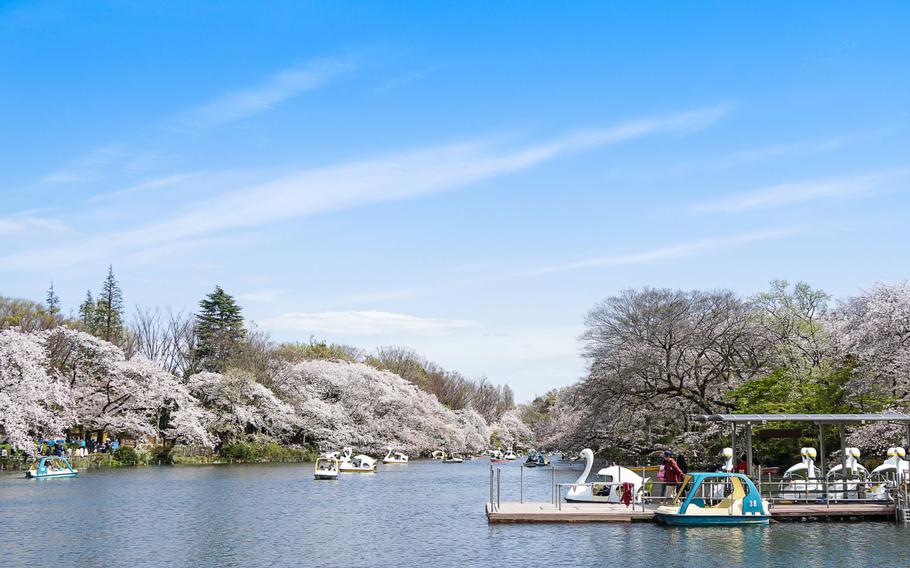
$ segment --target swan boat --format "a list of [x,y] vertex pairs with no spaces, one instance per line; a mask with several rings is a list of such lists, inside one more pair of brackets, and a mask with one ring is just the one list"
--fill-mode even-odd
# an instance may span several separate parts
[[910,462],[904,459],[906,452],[903,447],[892,447],[887,450],[887,459],[879,466],[873,469],[870,473],[870,478],[875,484],[872,488],[872,494],[875,499],[880,500],[886,500],[890,498],[888,491],[902,481],[906,481],[910,476]]
[[352,448],[348,447],[343,449],[339,463],[339,472],[375,473],[377,468],[376,459],[362,454],[352,456]]
[[41,456],[37,460],[29,469],[26,473],[26,478],[38,479],[51,478],[59,478],[74,477],[78,476],[78,470],[74,468],[66,458],[61,456]]
[[458,454],[453,453],[451,454],[447,454],[442,458],[443,463],[463,463],[464,459]]
[[404,464],[409,462],[409,456],[401,452],[393,452],[393,448],[389,448],[387,454],[382,460],[382,464]]
[[786,500],[808,500],[820,498],[823,484],[819,481],[820,471],[814,461],[817,456],[816,448],[804,447],[800,451],[801,461],[784,472],[781,482],[780,498]]
[[432,452],[431,457],[434,460],[443,460],[446,456],[446,452],[442,450],[436,450]]
[[504,454],[503,459],[507,461],[512,461],[517,459],[518,457],[516,453],[511,449],[510,449]]
[[500,463],[506,461],[504,457],[503,458],[503,453],[499,450],[493,450],[489,452],[489,457],[490,461],[496,463]]
[[585,459],[586,463],[585,469],[567,493],[565,500],[569,502],[622,503],[624,494],[623,485],[631,484],[632,497],[629,502],[641,503],[644,485],[647,480],[643,478],[628,468],[616,465],[600,469],[590,482],[588,481],[594,462],[594,455],[592,450],[585,448],[580,454],[581,458]]
[[686,476],[680,489],[671,504],[658,507],[655,511],[655,517],[658,522],[668,525],[691,526],[715,526],[768,525],[770,520],[769,505],[762,498],[752,481],[746,475],[735,473],[715,472],[713,473],[693,473]]
[[337,480],[339,476],[339,462],[337,458],[321,456],[317,458],[314,469],[314,479],[319,480]]
[[837,464],[830,468],[826,476],[826,480],[829,486],[829,497],[834,500],[849,499],[856,499],[860,497],[860,487],[863,487],[870,474],[866,468],[857,461],[861,455],[859,448],[848,446],[845,450],[846,473],[843,472],[844,464]]

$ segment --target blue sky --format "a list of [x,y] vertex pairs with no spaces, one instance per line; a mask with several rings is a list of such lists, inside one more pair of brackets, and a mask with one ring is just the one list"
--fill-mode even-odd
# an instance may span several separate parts
[[268,3],[4,2],[0,12],[0,294],[41,299],[51,279],[70,311],[113,263],[128,304],[195,310],[197,301],[217,283],[239,298],[247,316],[279,340],[321,338],[367,347],[408,344],[445,367],[511,384],[520,399],[573,382],[585,372],[577,341],[587,309],[604,297],[627,287],[730,288],[749,295],[774,278],[805,280],[838,296],[907,277],[910,92],[910,10],[904,3],[706,3],[701,5],[513,2]]

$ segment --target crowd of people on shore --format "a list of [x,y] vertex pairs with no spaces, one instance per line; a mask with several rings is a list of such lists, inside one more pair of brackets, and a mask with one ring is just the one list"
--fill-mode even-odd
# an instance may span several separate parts
[[120,448],[122,444],[119,439],[99,441],[91,437],[87,440],[83,439],[72,438],[68,440],[61,439],[57,440],[42,440],[39,447],[41,455],[49,455],[71,457],[86,457],[93,454],[100,454],[111,453]]

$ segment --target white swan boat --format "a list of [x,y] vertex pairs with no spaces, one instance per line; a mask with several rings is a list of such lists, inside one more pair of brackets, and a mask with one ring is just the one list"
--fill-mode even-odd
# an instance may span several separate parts
[[787,500],[810,500],[817,499],[823,495],[822,484],[819,480],[821,473],[814,461],[817,456],[817,451],[811,447],[802,447],[800,451],[801,461],[787,469],[782,477],[779,498]]
[[339,463],[339,471],[343,472],[376,473],[377,464],[375,459],[369,456],[362,454],[352,456],[353,450],[349,446],[343,449]]
[[874,499],[881,500],[885,500],[889,499],[889,491],[899,483],[910,479],[910,462],[904,459],[906,452],[903,447],[893,447],[888,449],[887,454],[888,458],[879,466],[873,469],[870,473],[870,479],[874,484],[871,491]]
[[497,463],[505,461],[503,454],[500,450],[491,450],[488,454],[491,462]]
[[585,469],[567,493],[565,500],[571,502],[620,503],[624,503],[624,486],[632,491],[631,498],[627,497],[629,502],[640,503],[642,499],[644,485],[647,480],[628,468],[616,465],[600,469],[592,479],[588,481],[594,462],[594,455],[592,450],[585,448],[580,454],[586,462]]
[[382,464],[404,464],[409,462],[409,456],[401,452],[393,452],[393,448],[388,448],[387,454],[382,460]]
[[860,486],[869,478],[869,471],[857,461],[861,455],[859,448],[853,447],[846,447],[845,451],[846,473],[843,473],[844,463],[837,464],[830,468],[826,476],[829,488],[829,497],[834,500],[851,499],[856,499],[860,497]]
[[[317,458],[314,469],[314,479],[319,480],[337,480],[339,475],[340,468],[338,459],[334,457],[327,457],[321,456]],[[333,452],[334,454],[338,452]]]
[[445,463],[463,463],[464,459],[461,455],[453,453],[451,454],[446,454],[442,461]]
[[507,461],[512,461],[517,459],[518,457],[516,453],[511,449],[510,449],[503,455],[503,459]]
[[446,456],[446,452],[442,450],[436,450],[432,452],[431,457],[434,460],[443,460]]

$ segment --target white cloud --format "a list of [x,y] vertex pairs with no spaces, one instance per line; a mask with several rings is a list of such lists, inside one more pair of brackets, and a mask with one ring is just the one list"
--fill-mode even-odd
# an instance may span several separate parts
[[428,318],[382,311],[333,311],[335,312],[288,313],[267,319],[260,324],[266,328],[306,332],[315,332],[343,335],[370,336],[375,335],[438,335],[460,330],[476,327],[478,323],[464,320]]
[[199,178],[203,174],[198,173],[178,174],[148,180],[134,184],[122,189],[118,190],[94,195],[88,198],[88,202],[97,202],[136,194],[155,189],[159,189],[166,188]]
[[739,212],[783,206],[837,198],[844,198],[870,194],[894,182],[905,181],[910,173],[910,167],[888,169],[861,175],[781,184],[711,202],[695,205],[693,209],[700,212]]
[[549,266],[524,273],[528,276],[595,268],[599,268],[641,264],[665,260],[673,260],[712,250],[731,247],[731,246],[787,237],[802,232],[805,228],[797,227],[756,231],[683,242],[669,245],[649,250],[626,254],[599,256],[571,262]]
[[112,172],[135,174],[149,170],[159,159],[158,155],[152,152],[136,154],[130,154],[125,146],[116,144],[97,148],[86,154],[73,160],[63,168],[41,178],[39,182],[50,185],[75,185],[93,182],[111,176]]
[[116,253],[214,234],[225,231],[248,228],[376,203],[394,201],[447,191],[483,180],[527,169],[565,155],[610,145],[656,133],[700,129],[720,119],[729,109],[720,106],[659,118],[652,118],[627,123],[614,127],[576,132],[540,143],[509,149],[500,149],[486,142],[431,147],[302,171],[263,183],[244,187],[195,204],[173,218],[128,231],[104,235],[71,246],[0,257],[0,267],[46,266],[48,262],[70,264],[97,257],[111,256]]
[[786,156],[802,156],[822,154],[836,150],[846,145],[849,141],[846,137],[834,137],[823,139],[811,140],[780,144],[738,152],[731,155],[725,160],[718,164],[719,168],[732,167],[739,164]]
[[269,110],[281,103],[302,93],[319,88],[343,72],[350,70],[353,66],[349,60],[327,59],[313,62],[306,65],[285,70],[270,77],[264,83],[249,88],[226,93],[207,103],[183,113],[177,122],[180,126],[194,128],[203,128],[215,126],[256,115]]
[[36,216],[26,213],[22,213],[16,215],[0,218],[0,235],[17,235],[31,232],[54,233],[65,232],[69,230],[68,226],[61,221],[49,218]]

